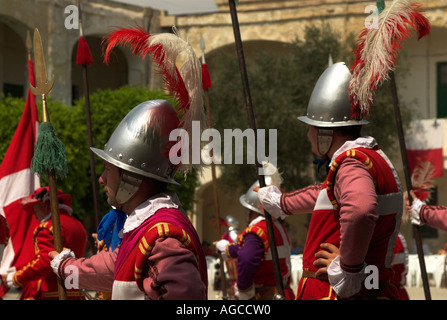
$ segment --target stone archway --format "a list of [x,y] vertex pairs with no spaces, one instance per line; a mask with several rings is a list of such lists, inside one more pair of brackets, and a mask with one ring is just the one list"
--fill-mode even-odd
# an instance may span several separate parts
[[27,28],[18,21],[13,21],[4,17],[0,17],[0,90],[6,95],[11,95],[15,97],[24,97],[28,87],[27,50],[24,40],[19,34],[20,30]]

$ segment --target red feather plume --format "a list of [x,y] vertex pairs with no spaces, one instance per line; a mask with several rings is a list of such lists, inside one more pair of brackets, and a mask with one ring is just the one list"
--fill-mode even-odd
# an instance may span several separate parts
[[[135,28],[119,28],[106,35],[103,41],[104,60],[106,64],[110,64],[110,56],[113,49],[118,45],[129,46],[135,56],[139,56],[143,59],[150,54],[154,63],[158,65],[158,71],[162,76],[166,88],[177,101],[177,110],[180,121],[179,127],[185,129],[191,137],[192,121],[198,121],[203,124],[204,116],[203,112],[202,89],[200,63],[191,47],[189,43],[181,39],[177,34],[167,33],[163,33],[155,35],[151,35],[139,26]],[[200,166],[183,164],[179,170],[188,171],[193,167],[200,168]],[[178,57],[182,56],[182,65],[179,70],[176,65]]]
[[354,51],[355,60],[351,68],[353,76],[349,86],[350,97],[353,113],[351,118],[358,118],[360,115],[365,116],[369,116],[369,108],[373,103],[373,94],[381,83],[389,78],[389,73],[393,70],[396,63],[398,53],[402,47],[402,43],[411,35],[411,26],[418,35],[418,40],[430,33],[430,25],[428,20],[422,13],[421,6],[406,0],[395,0],[385,9],[380,13],[378,21],[377,27],[371,26],[365,28],[358,37],[356,49]]
[[148,46],[148,41],[150,34],[146,32],[143,28],[139,26],[135,28],[119,28],[113,31],[104,37],[102,44],[104,57],[104,61],[108,66],[110,63],[110,56],[113,49],[117,46],[131,46],[133,55],[139,56],[144,59],[146,55],[150,53],[150,50]]

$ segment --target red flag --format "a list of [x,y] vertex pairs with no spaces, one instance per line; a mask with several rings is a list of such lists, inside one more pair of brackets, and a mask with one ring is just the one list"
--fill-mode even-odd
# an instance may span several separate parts
[[429,161],[433,165],[434,171],[432,177],[434,178],[443,176],[443,134],[444,136],[442,121],[438,120],[429,119],[427,120],[423,120],[413,121],[411,124],[411,135],[406,137],[406,145],[408,161],[409,171],[412,172],[419,162]]
[[[37,137],[38,121],[38,115],[35,98],[29,89],[22,117],[19,123],[3,160],[0,166],[0,214],[5,217],[10,229],[10,238],[2,257],[0,268],[0,273],[4,275],[10,267],[19,267],[27,264],[34,256],[34,249],[32,241],[33,232],[39,221],[32,215],[25,212],[21,203],[21,199],[28,196],[36,189],[40,186],[40,182],[39,177],[32,172],[30,167],[34,152],[34,145]],[[28,59],[28,71],[30,84],[35,85],[34,72],[34,66],[32,61]]]

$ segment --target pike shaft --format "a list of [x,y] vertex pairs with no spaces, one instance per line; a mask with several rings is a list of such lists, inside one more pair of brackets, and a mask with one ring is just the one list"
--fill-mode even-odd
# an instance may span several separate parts
[[[214,194],[215,211],[216,219],[216,223],[218,239],[221,240],[222,236],[220,225],[220,212],[218,195],[217,188],[216,168],[215,167],[214,161],[212,161],[211,164],[212,175],[212,179]],[[224,268],[224,262],[221,254],[219,256],[220,271],[221,277],[221,281],[223,300],[228,300],[227,292],[226,279]],[[205,96],[205,101],[207,116],[208,127],[211,128],[211,117],[210,110],[209,95],[208,90],[204,90]]]
[[[390,74],[390,78],[391,90],[393,101],[394,108],[400,148],[404,171],[408,196],[410,203],[412,202],[412,198],[410,194],[410,190],[412,189],[410,172],[409,171],[408,159],[406,151],[406,146],[404,138],[403,127],[401,117],[400,109],[397,92],[395,76],[393,70]],[[421,275],[423,282],[424,292],[426,300],[431,300],[431,296],[429,286],[428,276],[426,270],[425,261],[423,251],[421,234],[420,233],[419,226],[413,224],[413,233],[416,244],[417,252],[421,270]]]
[[[252,104],[247,72],[241,37],[235,2],[235,0],[229,0],[229,4],[233,27],[239,64],[247,111],[248,119],[251,127],[255,134],[256,135],[256,124]],[[274,234],[273,224],[271,215],[266,211],[264,211],[268,234],[272,258],[277,289],[280,299],[284,299],[284,290],[276,243],[275,241]],[[265,180],[263,175],[258,174],[258,176],[260,187],[266,187]],[[255,138],[255,154],[257,154],[257,146],[256,137]],[[261,167],[256,158],[256,165],[257,169]]]
[[[54,244],[55,251],[59,253],[63,251],[62,239],[60,218],[59,207],[59,202],[58,198],[57,191],[56,179],[54,169],[48,174],[50,197],[50,202],[52,221],[53,232]],[[65,287],[61,279],[58,276],[58,294],[59,300],[66,300],[67,297]]]

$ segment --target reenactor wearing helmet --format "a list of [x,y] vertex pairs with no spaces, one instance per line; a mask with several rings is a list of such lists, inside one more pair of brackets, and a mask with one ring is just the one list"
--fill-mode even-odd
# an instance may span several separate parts
[[[245,209],[248,227],[243,230],[238,241],[232,243],[227,240],[223,239],[216,243],[216,247],[220,252],[224,258],[236,259],[237,277],[234,287],[234,294],[237,299],[242,300],[272,300],[276,292],[276,282],[274,273],[273,262],[268,236],[267,227],[262,207],[258,199],[257,193],[253,191],[253,187],[259,186],[259,182],[255,182],[248,190],[245,194],[241,195],[240,202]],[[273,219],[273,226],[276,241],[281,273],[285,290],[286,299],[291,301],[294,297],[289,285],[291,280],[290,242],[286,230],[277,219]],[[266,184],[271,183],[269,176],[266,176]]]
[[92,148],[93,152],[104,160],[105,168],[99,180],[106,193],[108,203],[128,215],[122,231],[123,238],[119,247],[112,251],[103,251],[87,259],[76,259],[70,249],[65,249],[52,260],[53,271],[63,280],[72,275],[69,271],[76,268],[79,287],[89,289],[113,292],[111,299],[207,299],[207,287],[206,262],[198,235],[185,213],[175,192],[167,191],[167,184],[177,184],[172,178],[176,169],[169,160],[169,133],[178,127],[179,122],[176,112],[167,100],[151,100],[142,103],[131,110],[116,128],[103,150]]
[[309,125],[308,136],[312,146],[312,152],[320,158],[328,158],[330,162],[330,169],[325,182],[288,193],[282,193],[275,185],[259,189],[258,194],[262,206],[273,216],[284,217],[294,214],[313,212],[308,231],[303,257],[303,274],[298,287],[297,299],[334,299],[349,298],[356,299],[397,298],[396,289],[390,282],[391,274],[391,258],[402,215],[403,198],[400,181],[394,168],[373,137],[359,135],[362,125],[368,123],[364,120],[353,118],[348,90],[351,74],[344,62],[331,64],[321,75],[314,88],[308,106],[307,115],[297,118]]

